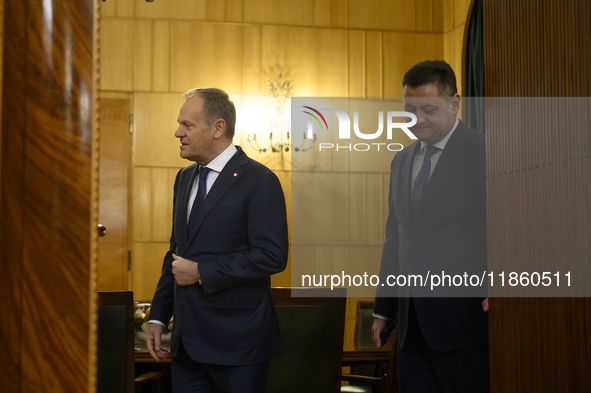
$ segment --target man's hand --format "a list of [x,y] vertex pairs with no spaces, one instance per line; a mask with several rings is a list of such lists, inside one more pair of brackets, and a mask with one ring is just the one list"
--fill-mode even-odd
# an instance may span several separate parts
[[489,310],[489,303],[488,298],[489,297],[485,298],[482,302],[483,311],[486,312],[490,311]]
[[[380,336],[381,331],[384,329],[388,321],[384,319],[374,318],[374,322],[372,328],[372,338],[374,342],[378,348],[382,347]],[[384,347],[389,347],[393,342],[396,337],[397,329],[394,329],[390,334],[388,338]]]
[[180,257],[174,254],[172,254],[174,260],[172,264],[172,272],[178,285],[183,286],[187,286],[192,285],[198,282],[200,278],[198,270],[198,265],[197,263]]
[[169,352],[167,349],[161,347],[161,336],[164,328],[160,325],[155,323],[146,323],[142,325],[143,332],[145,332],[145,336],[144,340],[147,348],[151,356],[152,356],[158,363],[161,357],[163,359],[169,356]]

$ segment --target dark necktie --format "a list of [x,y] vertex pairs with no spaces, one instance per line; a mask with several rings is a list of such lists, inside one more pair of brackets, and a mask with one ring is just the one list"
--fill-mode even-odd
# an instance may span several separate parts
[[194,226],[197,216],[199,210],[205,198],[207,190],[206,179],[207,181],[207,176],[211,169],[206,167],[201,166],[199,170],[199,175],[198,190],[192,207],[187,225],[187,234],[190,235],[192,227]]
[[431,171],[431,157],[437,152],[442,150],[434,146],[426,146],[424,159],[421,167],[417,175],[413,189],[412,202],[413,211],[417,210],[423,195],[425,189],[430,177]]

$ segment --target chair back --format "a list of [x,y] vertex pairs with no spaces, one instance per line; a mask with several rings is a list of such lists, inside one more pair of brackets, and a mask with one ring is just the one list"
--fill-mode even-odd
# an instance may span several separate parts
[[333,290],[321,288],[272,288],[273,297],[276,307],[284,349],[284,355],[270,362],[267,393],[324,393],[340,391],[346,302],[346,289]]
[[98,309],[97,380],[97,393],[132,393],[134,389],[134,356],[133,291],[118,291],[116,292],[98,292]]

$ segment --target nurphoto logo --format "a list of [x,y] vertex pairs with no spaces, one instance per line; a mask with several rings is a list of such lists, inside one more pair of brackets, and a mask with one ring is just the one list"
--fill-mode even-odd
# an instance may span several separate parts
[[[394,133],[393,130],[398,129],[402,130],[410,139],[417,140],[416,136],[408,129],[415,125],[417,121],[416,115],[410,112],[400,111],[377,111],[378,125],[377,131],[370,133],[361,132],[359,124],[360,120],[359,111],[353,111],[353,131],[355,136],[360,139],[367,140],[374,140],[380,137],[384,131],[384,123],[386,123],[386,138],[392,141]],[[310,139],[314,139],[314,125],[317,123],[321,131],[328,131],[329,129],[327,120],[323,113],[334,113],[338,121],[338,138],[341,140],[351,139],[351,123],[349,115],[344,110],[336,108],[322,108],[319,110],[307,105],[302,105],[302,113],[308,115],[305,132],[306,138]],[[343,150],[367,151],[371,149],[371,145],[375,145],[379,151],[380,146],[384,146],[391,151],[398,151],[402,149],[403,145],[399,143],[358,143],[353,145],[349,144],[342,145],[331,143],[319,143],[319,151],[335,148]],[[398,119],[402,118],[403,121],[398,121]]]

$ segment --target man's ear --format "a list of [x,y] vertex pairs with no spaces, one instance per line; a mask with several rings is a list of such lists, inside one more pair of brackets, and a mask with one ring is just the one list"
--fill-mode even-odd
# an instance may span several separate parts
[[217,119],[212,126],[214,130],[214,138],[217,139],[221,138],[223,136],[226,129],[226,124],[225,120],[221,119]]
[[454,115],[458,115],[457,114],[459,111],[461,98],[459,94],[457,92],[451,99],[452,110]]

